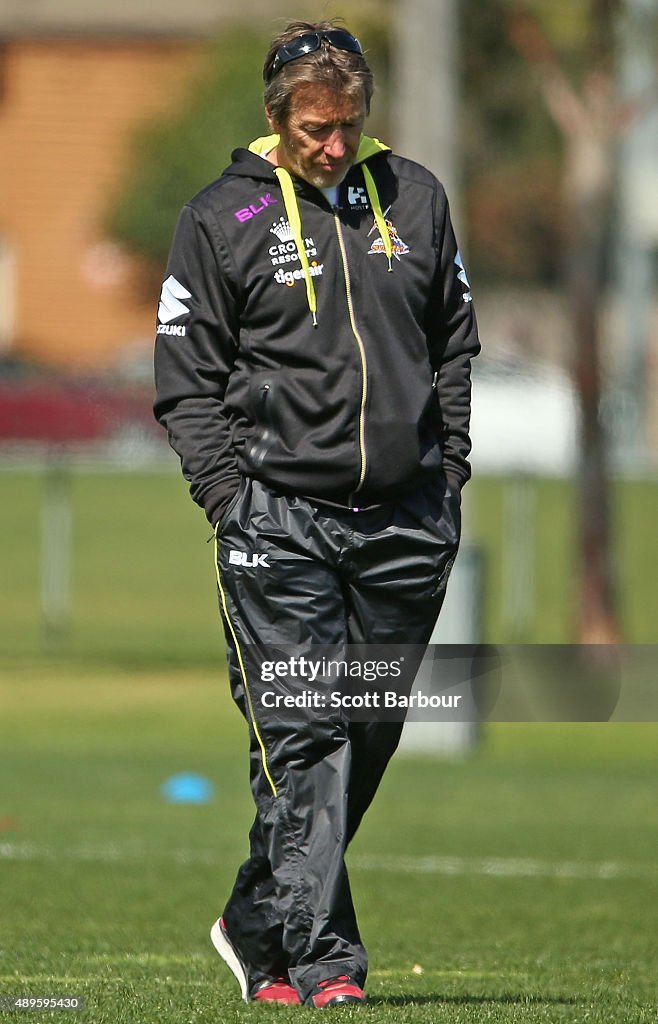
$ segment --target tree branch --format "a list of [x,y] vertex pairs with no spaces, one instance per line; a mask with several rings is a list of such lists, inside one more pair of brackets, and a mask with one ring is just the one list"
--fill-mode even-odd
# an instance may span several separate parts
[[520,54],[537,73],[548,110],[560,129],[566,134],[572,134],[582,130],[587,120],[587,112],[580,98],[562,70],[557,57],[549,41],[535,20],[526,12],[510,12],[506,17],[507,29],[510,40]]

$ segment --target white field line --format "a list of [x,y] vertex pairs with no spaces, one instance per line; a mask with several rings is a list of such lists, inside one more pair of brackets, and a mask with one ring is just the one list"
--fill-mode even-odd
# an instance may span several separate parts
[[[349,859],[349,866],[358,870],[387,872],[405,874],[432,874],[448,876],[473,875],[506,878],[547,878],[597,880],[612,880],[618,878],[658,878],[658,864],[642,863],[567,861],[552,861],[529,858],[502,857],[400,856],[376,855],[358,855]],[[150,847],[139,841],[99,844],[88,843],[70,847],[49,846],[36,843],[2,841],[0,845],[0,861],[76,861],[96,863],[137,863],[147,861],[167,861],[183,865],[217,865],[221,859],[217,852],[203,849],[171,849]]]
[[658,877],[658,865],[644,863],[626,864],[618,862],[550,861],[528,858],[498,857],[472,858],[441,856],[424,856],[418,857],[378,855],[362,855],[352,860],[351,865],[357,868],[405,874],[473,875],[515,878],[541,877],[547,878],[607,880],[618,878],[636,878]]
[[96,862],[101,863],[137,863],[149,860],[161,860],[188,865],[216,865],[221,859],[215,851],[205,850],[164,849],[160,847],[151,847],[140,841],[129,841],[125,843],[112,842],[95,844],[87,843],[72,847],[49,846],[37,843],[17,843],[2,841],[0,845],[0,860],[32,861],[36,860]]

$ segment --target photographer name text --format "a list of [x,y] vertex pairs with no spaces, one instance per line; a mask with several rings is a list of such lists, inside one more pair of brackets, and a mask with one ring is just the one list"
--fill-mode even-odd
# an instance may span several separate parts
[[454,709],[459,707],[464,695],[452,694],[425,694],[420,690],[412,694],[405,694],[392,690],[368,692],[357,694],[343,693],[337,689],[326,695],[314,690],[305,690],[297,694],[283,694],[270,690],[263,693],[260,697],[261,706],[268,709],[277,708],[343,709],[417,708],[424,709],[435,708]]

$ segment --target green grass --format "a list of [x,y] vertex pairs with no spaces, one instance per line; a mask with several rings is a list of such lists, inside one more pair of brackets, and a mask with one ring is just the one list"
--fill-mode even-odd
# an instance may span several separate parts
[[[445,762],[397,756],[350,853],[351,876],[364,939],[370,951],[369,1007],[341,1012],[340,1019],[418,1024],[515,1021],[611,1024],[655,1022],[658,919],[658,810],[655,797],[658,727],[609,725],[489,725],[475,754],[466,760]],[[229,700],[222,670],[134,668],[36,660],[14,667],[0,685],[0,994],[84,995],[87,1009],[51,1018],[94,1024],[204,1024],[299,1019],[307,1010],[245,1006],[230,975],[210,946],[206,931],[222,905],[243,855],[251,816],[243,722]],[[167,805],[160,793],[161,782],[178,770],[201,771],[216,785],[214,801],[204,806]],[[27,1020],[51,1019],[32,1013]]]
[[[208,527],[176,473],[77,473],[72,482],[74,520],[73,613],[69,636],[44,638],[39,609],[40,513],[44,482],[40,472],[1,472],[0,480],[0,780],[0,994],[85,995],[87,1010],[57,1018],[91,1024],[216,1024],[305,1017],[306,1010],[246,1006],[206,936],[243,858],[252,811],[247,782],[245,726],[227,696]],[[444,762],[397,756],[349,855],[351,877],[364,938],[371,954],[370,1007],[340,1012],[342,1019],[410,1024],[537,1021],[571,1024],[642,1024],[656,1019],[658,809],[655,797],[658,726],[576,725],[488,725],[476,754],[463,761]],[[520,637],[505,620],[503,592],[507,508],[503,481],[484,479],[469,485],[467,513],[472,537],[485,553],[485,639],[563,642],[572,639],[574,584],[572,487],[563,481],[534,481],[537,515],[531,540],[536,565],[532,612]],[[658,556],[654,538],[657,482],[618,484],[615,493],[622,608],[627,641],[653,642]],[[167,777],[183,769],[210,777],[217,793],[208,806],[174,806],[164,802],[159,788]]]

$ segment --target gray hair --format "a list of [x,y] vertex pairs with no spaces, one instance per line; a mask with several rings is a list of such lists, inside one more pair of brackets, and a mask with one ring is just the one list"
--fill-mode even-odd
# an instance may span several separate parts
[[328,31],[343,27],[332,21],[316,22],[296,21],[289,24],[282,33],[273,39],[265,59],[263,74],[266,84],[264,95],[265,106],[274,120],[284,124],[289,113],[293,93],[301,86],[321,85],[337,94],[356,98],[362,96],[368,114],[374,87],[373,74],[364,56],[332,47],[325,39],[318,50],[304,55],[284,65],[272,79],[272,68],[277,51],[284,45],[303,33]]

